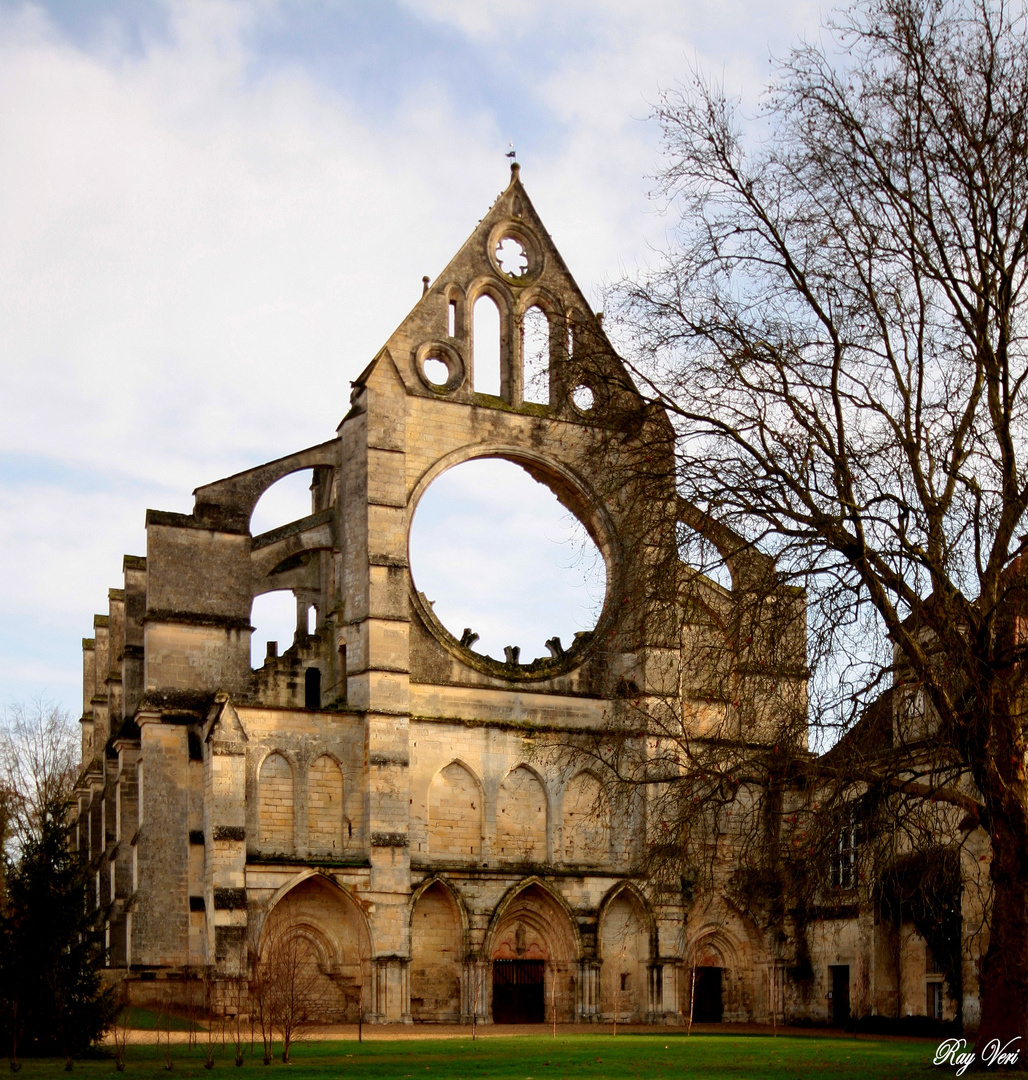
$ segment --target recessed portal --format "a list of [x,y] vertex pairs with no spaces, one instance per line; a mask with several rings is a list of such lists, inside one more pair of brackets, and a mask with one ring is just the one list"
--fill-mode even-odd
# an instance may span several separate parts
[[721,1023],[723,1018],[723,1000],[722,967],[698,966],[695,970],[693,1020],[697,1023]]
[[576,633],[594,629],[602,606],[606,587],[606,568],[600,552],[580,522],[563,507],[552,492],[517,465],[498,459],[480,459],[460,464],[439,477],[423,495],[414,516],[409,542],[413,582],[447,630],[478,653],[503,661],[509,649],[516,649],[521,665],[572,648]]
[[544,984],[545,962],[541,960],[510,959],[493,961],[493,1021],[498,1024],[541,1023],[545,1017]]

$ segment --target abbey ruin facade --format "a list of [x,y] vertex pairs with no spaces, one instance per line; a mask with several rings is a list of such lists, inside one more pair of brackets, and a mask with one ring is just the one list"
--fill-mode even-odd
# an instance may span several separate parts
[[[673,449],[666,417],[644,405],[533,208],[514,168],[509,186],[357,381],[335,437],[196,490],[191,515],[148,510],[146,557],[125,556],[123,580],[84,647],[83,770],[78,789],[77,844],[95,868],[96,901],[107,913],[110,967],[125,972],[130,998],[143,1001],[204,971],[215,980],[224,1009],[243,1009],[248,972],[271,938],[298,937],[316,961],[324,1017],[396,1022],[610,1019],[678,1023],[691,1010],[696,1020],[832,1019],[840,1010],[923,1013],[938,980],[915,933],[903,941],[905,973],[886,955],[850,865],[841,900],[810,934],[809,974],[802,994],[785,975],[790,959],[736,902],[649,880],[644,855],[654,823],[645,786],[632,799],[616,799],[601,769],[566,747],[613,728],[624,703],[675,696],[701,736],[706,713],[763,697],[761,712],[804,709],[805,677],[802,632],[771,680],[738,683],[740,701],[713,704],[692,690],[706,681],[674,620],[657,617],[643,599],[682,573],[675,530],[662,523],[675,499]],[[584,525],[607,563],[606,597],[595,630],[568,642],[552,639],[545,657],[487,657],[441,624],[408,572],[408,529],[422,493],[447,469],[479,456],[508,459],[551,488]],[[301,612],[294,642],[251,669],[251,610],[255,596],[290,589]],[[252,509],[271,484],[301,470],[312,475],[310,515],[259,536],[249,531]],[[486,295],[500,309],[500,394],[476,393],[472,309]],[[543,391],[526,395],[521,326],[539,308],[550,331]],[[745,589],[750,558],[710,527],[708,537],[729,560],[735,589]],[[712,610],[732,592],[704,581]],[[673,516],[703,529],[702,514],[683,506]],[[745,739],[771,737],[742,720]],[[611,414],[631,417],[611,437]]]

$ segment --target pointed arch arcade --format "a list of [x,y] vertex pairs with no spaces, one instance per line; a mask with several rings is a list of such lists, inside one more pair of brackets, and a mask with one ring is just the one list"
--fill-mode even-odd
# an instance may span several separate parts
[[410,920],[410,984],[411,1018],[415,1020],[458,1022],[462,1017],[463,945],[466,929],[466,914],[459,898],[451,886],[440,878],[434,878],[421,887],[412,900]]
[[491,1012],[495,1022],[539,1022],[544,1019],[574,1020],[576,1012],[578,969],[582,953],[581,942],[573,916],[566,903],[538,878],[529,878],[511,890],[496,909],[486,938],[485,957],[491,968]]

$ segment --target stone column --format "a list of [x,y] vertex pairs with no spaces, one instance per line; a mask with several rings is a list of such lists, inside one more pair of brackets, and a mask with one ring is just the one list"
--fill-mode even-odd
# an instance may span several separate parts
[[409,826],[410,819],[409,634],[405,473],[405,423],[406,391],[390,361],[375,365],[352,414],[342,425],[344,486],[341,527],[343,539],[348,703],[364,714],[366,757],[365,815],[371,870],[367,899],[375,905],[373,936],[377,953],[376,1020],[398,1022],[410,1017],[407,971],[409,951],[408,905],[410,894]]
[[578,1018],[587,1021],[598,1017],[600,1010],[600,972],[601,962],[593,959],[580,960],[580,975],[578,985],[579,989],[577,1009]]
[[471,1023],[476,1014],[478,1023],[490,1023],[489,1004],[489,992],[491,965],[488,960],[470,960],[464,964],[461,988],[461,1023]]
[[411,1023],[409,975],[409,961],[406,957],[388,956],[376,958],[373,962],[373,1017],[374,1022]]
[[656,963],[648,966],[647,992],[647,1022],[659,1022],[663,1019],[664,1005],[664,964]]
[[206,857],[204,865],[204,894],[207,917],[207,949],[216,964],[220,978],[236,978],[246,974],[247,955],[246,848],[246,794],[245,753],[247,736],[227,695],[219,694],[217,701],[218,714],[208,733],[204,767],[204,841]]
[[663,966],[663,1014],[666,1022],[681,1022],[680,1003],[680,990],[685,969],[683,964],[679,962],[666,962]]

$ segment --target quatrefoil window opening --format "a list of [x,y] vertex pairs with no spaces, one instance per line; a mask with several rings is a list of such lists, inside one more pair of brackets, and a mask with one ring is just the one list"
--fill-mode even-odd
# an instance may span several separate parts
[[528,255],[524,245],[517,239],[511,236],[505,236],[498,242],[495,252],[495,256],[497,264],[503,273],[512,278],[521,278],[527,273],[529,265]]

